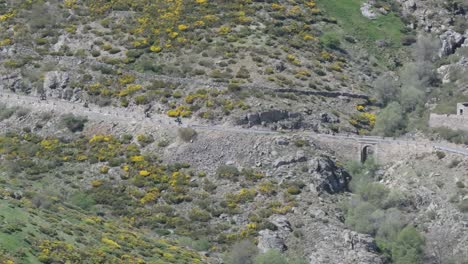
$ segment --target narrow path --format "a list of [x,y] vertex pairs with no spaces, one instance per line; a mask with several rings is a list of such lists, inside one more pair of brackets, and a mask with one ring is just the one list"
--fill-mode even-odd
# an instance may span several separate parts
[[[239,87],[247,89],[260,90],[267,92],[280,93],[291,93],[301,95],[313,95],[336,98],[337,97],[345,97],[359,99],[364,99],[368,100],[370,97],[362,93],[357,93],[350,91],[342,92],[344,91],[328,91],[306,90],[295,87],[290,87],[286,88],[278,86],[272,83],[266,86],[261,84],[240,84]],[[227,89],[228,87],[227,83],[213,81],[187,77],[177,77],[165,75],[160,75],[152,73],[140,72],[133,70],[127,70],[135,75],[140,77],[145,80],[161,80],[167,82],[171,82],[179,84],[203,86],[222,89]],[[109,66],[109,64],[104,63],[94,58],[80,58],[61,56],[46,55],[42,58],[52,61],[61,62],[66,62],[72,65],[75,65],[85,63],[91,65],[104,65]],[[35,51],[29,48],[22,48],[20,51],[31,54],[35,54]]]
[[[93,105],[86,107],[81,104],[55,98],[50,98],[46,100],[41,100],[37,97],[32,96],[20,95],[2,91],[0,94],[0,101],[6,105],[20,107],[31,108],[38,112],[50,112],[62,114],[72,114],[85,116],[89,119],[100,121],[117,122],[127,124],[143,123],[161,128],[175,128],[179,127],[174,121],[174,119],[162,114],[153,114],[150,118],[145,117],[143,111],[133,110],[116,107],[100,107]],[[397,138],[399,139],[370,136],[364,136],[340,134],[319,134],[307,132],[294,132],[317,138],[326,138],[339,141],[344,140],[351,140],[359,143],[378,144],[403,144],[430,145],[434,149],[462,155],[468,157],[468,149],[459,146],[454,144],[450,145],[420,140]],[[186,120],[184,127],[189,127],[201,130],[241,133],[270,134],[275,134],[280,135],[284,133],[291,134],[293,131],[275,131],[259,129],[208,125],[202,125],[192,120]]]

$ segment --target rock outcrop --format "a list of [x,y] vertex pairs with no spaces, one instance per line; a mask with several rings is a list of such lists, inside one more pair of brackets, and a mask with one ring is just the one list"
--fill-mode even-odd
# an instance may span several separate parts
[[465,37],[461,34],[452,30],[449,30],[440,35],[440,37],[442,45],[439,54],[440,57],[447,56],[454,53],[457,47],[458,48],[459,47],[464,43]]
[[282,120],[281,127],[286,128],[296,129],[301,127],[302,115],[296,112],[289,112],[285,110],[280,110],[274,109],[274,110],[252,113],[247,114],[244,119],[241,123],[246,124],[250,127],[260,125],[266,126],[270,124],[276,124]]
[[363,3],[363,4],[360,9],[362,15],[367,18],[370,19],[375,19],[377,18],[377,14],[372,10],[372,5],[371,5],[368,3]]
[[271,249],[281,251],[281,252],[287,250],[287,246],[285,245],[284,241],[276,232],[269,230],[263,230],[259,231],[258,243],[257,248],[258,246],[260,253],[264,253]]
[[278,159],[274,161],[273,166],[276,168],[290,164],[301,162],[305,162],[307,159],[305,156],[303,151],[298,151],[296,154],[296,155],[287,156],[279,158]]
[[330,158],[326,157],[320,157],[310,160],[309,162],[311,177],[310,189],[313,191],[322,192],[324,191],[331,194],[336,193],[348,191],[348,185],[352,177],[343,169],[338,167]]
[[72,101],[77,101],[81,99],[81,89],[74,89],[69,87],[70,77],[69,73],[65,72],[56,71],[46,72],[43,84],[42,91],[37,91],[38,95],[44,93],[48,97],[58,98],[67,100]]

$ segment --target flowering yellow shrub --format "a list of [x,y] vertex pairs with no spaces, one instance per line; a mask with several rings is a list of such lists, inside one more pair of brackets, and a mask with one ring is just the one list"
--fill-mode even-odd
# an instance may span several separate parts
[[369,119],[369,124],[373,127],[375,125],[376,119],[376,115],[372,113],[363,113],[363,115],[368,121]]
[[292,54],[288,54],[287,56],[287,60],[293,64],[298,66],[302,63],[296,58],[296,56]]
[[157,53],[162,51],[162,48],[161,47],[156,45],[152,45],[150,48],[150,51]]
[[175,109],[172,109],[167,112],[167,115],[170,117],[187,117],[191,116],[192,112],[187,108],[189,107],[183,106],[179,106]]
[[356,108],[358,111],[363,111],[365,108],[365,106],[361,105],[357,105]]
[[304,34],[303,36],[303,40],[307,41],[311,40],[312,41],[318,41],[318,38],[317,38],[310,34]]
[[139,175],[145,177],[150,175],[151,173],[149,171],[145,170],[141,170],[140,172],[139,170]]
[[186,96],[185,99],[184,99],[187,104],[191,104],[197,99],[203,99],[203,100],[208,98],[208,95],[206,94],[190,94]]
[[104,237],[101,239],[101,243],[102,242],[107,245],[114,248],[120,248],[120,245],[114,241],[106,237]]
[[113,140],[113,136],[111,135],[93,135],[93,136],[89,141],[89,143],[91,143],[108,142],[112,140]]
[[178,24],[178,30],[183,31],[187,30],[189,27],[188,26],[184,24],[180,24],[179,26]]
[[109,172],[109,167],[107,166],[101,166],[99,170],[101,172],[99,173],[106,174]]
[[0,21],[5,21],[13,17],[15,14],[14,12],[10,12],[2,15],[0,15]]
[[203,4],[207,3],[207,0],[196,0],[194,1],[198,4]]
[[271,7],[275,10],[281,11],[284,10],[284,6],[280,5],[282,4],[272,3]]
[[182,173],[183,172],[173,172],[171,176],[169,182],[169,184],[173,187],[181,186],[189,184],[190,176],[187,175]]
[[331,66],[330,64],[330,68],[331,70],[341,72],[342,70],[342,63],[338,62],[335,63],[334,62]]
[[88,159],[88,157],[86,155],[82,154],[80,156],[79,154],[76,158],[77,161],[84,161]]
[[160,193],[158,189],[156,188],[152,188],[140,199],[140,203],[145,204],[152,203],[150,202],[155,202],[158,198]]
[[6,38],[6,39],[0,41],[0,47],[5,46],[11,45],[12,44],[12,40],[10,38]]
[[356,114],[352,116],[349,122],[350,122],[350,124],[358,128],[365,128],[370,130],[371,129],[374,127],[376,120],[376,115],[372,113],[364,112],[362,113]]
[[225,25],[224,25],[220,27],[218,31],[218,33],[222,35],[226,35],[231,32],[231,28],[229,26]]
[[332,60],[332,56],[329,52],[325,51],[322,51],[321,54],[321,58],[326,61],[330,61]]
[[142,89],[142,86],[138,84],[129,84],[126,89],[120,91],[118,95],[120,97],[125,97],[125,96],[133,94],[138,91]]
[[130,159],[131,161],[136,163],[137,162],[142,162],[144,161],[144,157],[139,155],[137,156],[132,156]]
[[94,180],[92,181],[91,182],[91,186],[95,188],[102,186],[103,182],[102,180]]
[[118,79],[118,82],[122,85],[126,85],[134,82],[136,78],[135,77],[135,76],[128,74],[126,74],[122,76]]
[[64,0],[64,3],[65,7],[70,8],[68,9],[75,8],[77,7],[77,0]]
[[199,21],[195,21],[194,24],[195,27],[201,27],[205,26],[205,22],[201,20],[197,20]]
[[45,150],[53,150],[57,149],[59,143],[58,139],[45,139],[41,141],[40,144]]
[[316,4],[314,1],[309,1],[305,3],[307,7],[311,8],[315,8]]
[[269,181],[264,182],[260,183],[258,187],[258,191],[262,194],[269,195],[273,194],[275,191],[275,186]]

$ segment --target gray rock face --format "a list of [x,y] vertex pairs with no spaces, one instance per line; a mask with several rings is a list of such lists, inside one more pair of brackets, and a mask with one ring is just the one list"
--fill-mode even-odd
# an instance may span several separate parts
[[338,123],[340,122],[339,118],[334,115],[335,114],[327,113],[322,113],[321,116],[321,122],[324,123]]
[[363,250],[369,252],[377,252],[378,248],[374,240],[371,236],[363,234],[358,233],[353,231],[348,231],[350,232],[345,232],[343,236],[344,240],[348,245],[350,249],[355,250]]
[[43,89],[47,96],[55,97],[58,98],[62,98],[64,93],[64,90],[67,86],[69,79],[69,74],[65,72],[53,71],[45,74],[45,77],[43,85]]
[[289,221],[286,216],[282,215],[275,215],[271,217],[271,222],[279,229],[277,230],[291,232],[292,230],[291,225]]
[[276,123],[283,120],[290,119],[296,119],[301,118],[301,114],[299,113],[293,113],[283,110],[275,110],[277,109],[258,113],[248,113],[244,120],[249,126],[264,125]]
[[442,46],[439,52],[440,57],[449,55],[454,53],[456,48],[460,47],[463,43],[465,39],[465,37],[461,34],[452,30],[448,30],[440,36],[441,42],[442,42]]
[[278,159],[274,161],[273,166],[276,168],[290,164],[296,163],[299,162],[304,162],[308,159],[305,156],[303,151],[298,151],[295,156],[287,156],[279,158]]
[[331,159],[327,157],[321,157],[309,161],[311,177],[312,185],[315,190],[311,190],[321,192],[325,191],[331,194],[348,191],[348,185],[352,177],[345,171],[341,168],[337,167],[335,163]]
[[0,89],[8,89],[14,91],[18,89],[19,89],[20,79],[21,78],[17,75],[15,74],[12,74],[8,75],[0,77]]
[[264,253],[271,249],[277,250],[281,252],[287,250],[287,246],[285,244],[283,239],[276,233],[270,230],[261,230],[259,233],[258,241],[258,245],[257,246],[260,252]]

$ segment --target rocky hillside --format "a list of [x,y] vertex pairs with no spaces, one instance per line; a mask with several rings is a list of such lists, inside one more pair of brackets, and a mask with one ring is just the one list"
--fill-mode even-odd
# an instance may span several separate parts
[[[442,139],[468,144],[468,133],[448,129],[432,130],[426,126],[429,112],[453,113],[455,101],[468,101],[468,59],[467,2],[462,0],[345,0],[237,0],[233,1],[213,0],[93,0],[0,0],[0,263],[217,263],[237,264],[370,263],[467,263],[468,233],[467,159],[463,156],[417,147],[392,160],[378,161],[363,138],[356,148],[339,140],[347,134],[415,138],[421,141]],[[312,133],[327,133],[334,144],[324,145]]]

